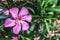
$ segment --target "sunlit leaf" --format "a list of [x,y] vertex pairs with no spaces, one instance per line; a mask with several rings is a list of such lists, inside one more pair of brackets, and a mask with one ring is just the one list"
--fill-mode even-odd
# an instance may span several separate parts
[[30,29],[30,31],[33,31],[35,26],[35,24],[33,24]]
[[60,12],[60,6],[56,6],[58,7],[51,8],[47,8],[46,10],[58,12]]

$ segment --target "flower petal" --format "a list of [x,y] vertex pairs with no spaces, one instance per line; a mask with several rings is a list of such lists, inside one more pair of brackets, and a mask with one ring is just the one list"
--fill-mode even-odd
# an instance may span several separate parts
[[17,23],[15,27],[13,27],[13,33],[15,34],[19,34],[19,33],[21,29],[21,23],[20,25],[18,24]]
[[23,16],[22,19],[23,20],[30,22],[32,21],[32,15],[26,15],[28,16]]
[[58,23],[57,26],[60,26],[60,23]]
[[6,15],[9,15],[9,10],[7,10],[2,14]]
[[11,27],[15,25],[15,20],[13,20],[9,18],[5,21],[5,22],[4,26],[7,27]]
[[1,11],[4,9],[0,8],[0,12]]
[[18,37],[12,37],[12,39],[10,40],[18,40]]
[[26,7],[22,7],[20,12],[19,15],[20,16],[27,15],[29,12],[27,8]]
[[29,24],[27,22],[21,21],[22,27],[23,32],[24,31],[29,29]]
[[16,8],[12,8],[11,7],[10,12],[13,18],[15,18],[19,15],[18,14],[19,9],[15,7]]

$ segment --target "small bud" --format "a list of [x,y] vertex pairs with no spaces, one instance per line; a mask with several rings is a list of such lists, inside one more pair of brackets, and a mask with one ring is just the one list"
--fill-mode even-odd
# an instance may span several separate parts
[[7,34],[5,37],[6,38],[8,38]]
[[0,8],[0,11],[4,10]]
[[10,40],[18,40],[18,38],[16,37],[12,37],[12,39]]
[[7,10],[2,14],[6,15],[9,15],[9,10]]

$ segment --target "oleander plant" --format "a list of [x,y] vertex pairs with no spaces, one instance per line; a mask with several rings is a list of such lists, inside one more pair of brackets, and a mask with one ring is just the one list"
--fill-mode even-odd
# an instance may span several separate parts
[[60,0],[0,0],[0,40],[60,40]]

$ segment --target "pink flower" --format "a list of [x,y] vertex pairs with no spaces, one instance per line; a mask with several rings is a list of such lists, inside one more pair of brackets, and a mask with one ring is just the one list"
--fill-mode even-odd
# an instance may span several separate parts
[[[13,27],[13,33],[15,33],[15,34],[19,34],[20,31],[22,30],[24,31],[29,29],[29,24],[27,22],[31,22],[32,19],[32,15],[31,14],[30,15],[28,9],[26,7],[22,7],[20,12],[18,8],[15,7],[15,8],[11,8],[9,11],[11,14],[13,18],[13,19],[9,18],[6,20],[4,25],[5,27]],[[18,11],[19,11],[19,12]],[[27,22],[26,21],[27,21]]]
[[12,39],[10,40],[18,40],[18,38],[16,37],[12,37]]
[[54,36],[56,34],[52,31],[49,31],[47,35],[47,37]]

